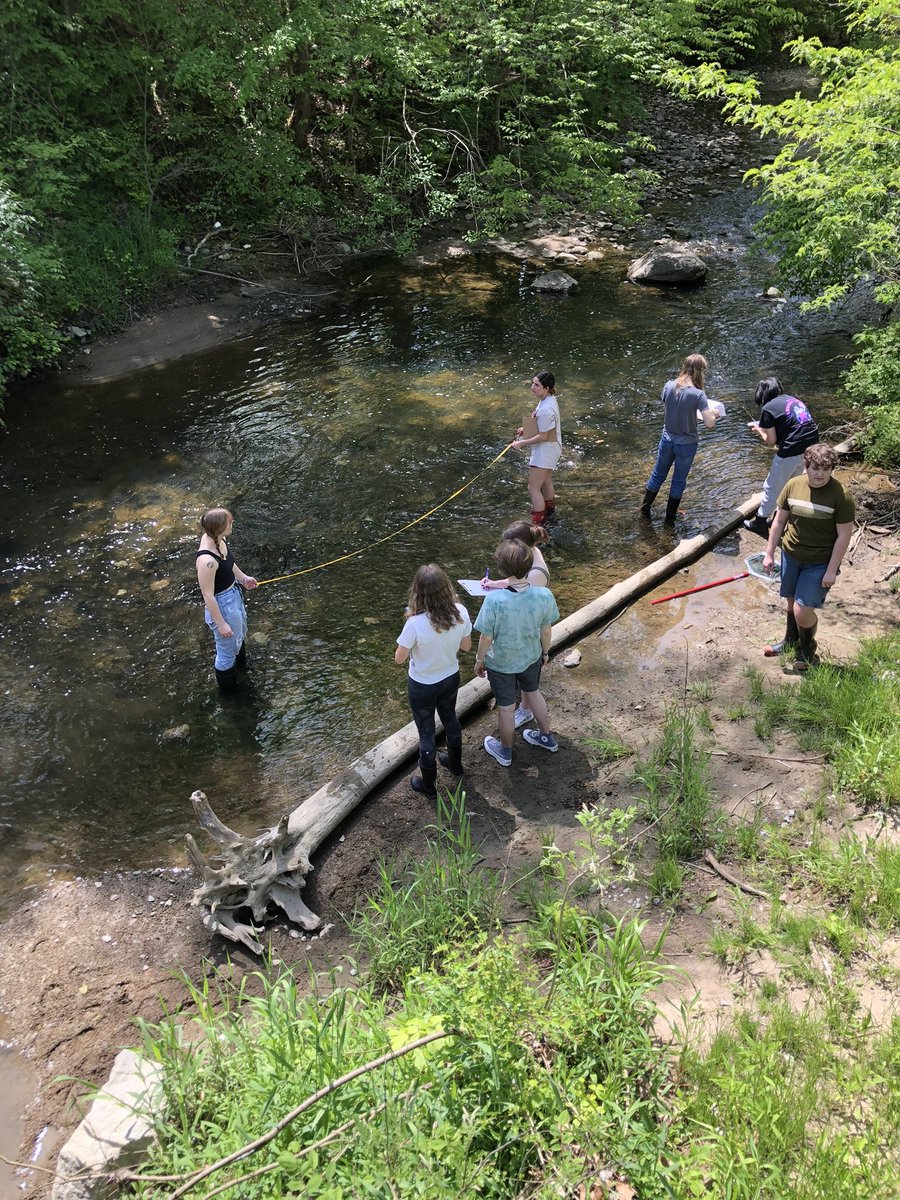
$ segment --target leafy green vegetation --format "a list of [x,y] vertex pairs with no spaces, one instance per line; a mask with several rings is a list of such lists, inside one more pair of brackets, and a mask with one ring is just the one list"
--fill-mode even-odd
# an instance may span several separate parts
[[21,0],[0,10],[5,65],[0,77],[0,297],[6,307],[0,334],[5,352],[0,384],[57,353],[61,326],[76,317],[104,329],[120,323],[164,281],[176,262],[179,243],[190,248],[215,222],[239,244],[255,230],[278,231],[300,248],[319,238],[408,249],[425,226],[448,217],[478,233],[499,231],[534,210],[550,217],[580,205],[629,220],[650,175],[636,168],[622,169],[622,157],[644,141],[632,132],[643,95],[681,63],[742,57],[804,27],[816,14],[809,0],[667,0],[657,3],[616,0],[494,0],[437,5],[411,0],[255,0],[181,6],[165,0],[128,5],[119,0],[83,0],[77,5]]
[[729,79],[722,68],[704,67],[680,79],[687,92],[724,97],[733,118],[779,140],[781,148],[773,160],[749,171],[747,177],[761,188],[766,201],[759,227],[778,264],[779,276],[814,309],[834,306],[861,284],[871,285],[885,309],[885,320],[856,337],[862,354],[843,380],[849,394],[864,404],[877,405],[864,441],[871,461],[887,466],[900,461],[897,407],[900,402],[900,327],[896,315],[900,296],[900,194],[896,185],[900,159],[900,54],[896,33],[896,5],[889,0],[846,0],[839,8],[846,20],[846,44],[837,46],[816,36],[800,36],[786,46],[792,57],[820,82],[815,97],[797,94],[778,104],[762,104],[755,81]]
[[398,987],[413,969],[437,967],[454,948],[481,933],[497,929],[499,890],[496,881],[489,874],[476,871],[477,854],[471,844],[471,823],[465,808],[463,793],[458,789],[451,797],[438,799],[438,817],[433,836],[427,841],[425,855],[410,860],[401,868],[383,862],[379,864],[379,887],[355,918],[356,947],[367,963],[369,980],[374,987]]
[[[241,1185],[241,1196],[280,1197],[293,1192],[334,1200],[345,1195],[444,1197],[471,1194],[511,1198],[542,1180],[548,1196],[612,1159],[629,1178],[655,1189],[662,1174],[658,1148],[666,1135],[658,1117],[667,1082],[666,1057],[653,1043],[651,992],[662,976],[652,953],[644,950],[637,922],[608,926],[569,907],[562,921],[554,919],[542,926],[539,962],[524,946],[499,937],[487,943],[471,924],[449,931],[439,969],[409,960],[396,975],[396,991],[389,1000],[366,978],[353,990],[316,980],[305,997],[292,973],[260,973],[237,988],[228,983],[191,989],[202,1037],[188,1049],[171,1023],[143,1027],[147,1051],[164,1065],[170,1116],[160,1124],[160,1145],[146,1173],[195,1170],[243,1147],[330,1082],[432,1033],[449,1035],[355,1078],[308,1107],[266,1149],[264,1174]],[[418,929],[421,909],[399,890],[409,929]],[[229,1168],[232,1179],[262,1165],[255,1159]],[[429,924],[444,912],[437,894],[430,892]],[[154,1195],[157,1184],[138,1185],[136,1195]],[[446,886],[459,886],[462,876],[453,873]],[[447,859],[433,841],[429,854]]]
[[[681,1094],[680,1118],[691,1135],[683,1144],[678,1196],[797,1197],[807,1200],[886,1200],[897,1191],[898,1169],[895,1152],[900,1121],[895,1075],[900,1049],[900,1021],[895,1020],[883,1034],[874,1032],[849,995],[843,996],[836,1014],[811,1006],[801,1014],[777,1000],[766,1014],[743,1013],[732,1028],[718,1034],[707,1052],[687,1048],[682,1055],[682,1070],[689,1085]],[[840,1035],[834,1033],[839,1017]]]
[[[762,946],[793,954],[809,982],[810,1000],[803,1012],[778,999],[779,986],[769,978],[759,990],[759,1009],[742,1011],[704,1046],[694,1042],[688,1011],[671,1049],[655,1033],[661,950],[638,921],[616,922],[568,903],[573,880],[553,869],[559,891],[513,939],[495,932],[500,882],[490,874],[475,889],[464,796],[456,795],[444,809],[416,868],[382,869],[382,885],[354,922],[377,976],[362,970],[353,987],[343,985],[340,967],[329,975],[304,979],[271,965],[237,984],[222,976],[187,986],[194,1009],[192,1045],[174,1019],[141,1026],[146,1052],[163,1066],[168,1113],[158,1121],[159,1144],[129,1194],[157,1196],[162,1173],[170,1190],[199,1170],[219,1164],[196,1194],[233,1194],[253,1200],[300,1194],[319,1200],[358,1196],[534,1198],[575,1196],[603,1171],[648,1200],[694,1200],[714,1194],[745,1200],[887,1199],[896,1192],[900,1110],[895,1084],[900,1052],[900,1020],[876,1030],[844,973],[859,937],[833,914],[809,915],[775,904],[767,928],[744,897],[735,897],[735,928],[721,933],[714,949],[729,963]],[[603,861],[635,815],[584,813],[588,862]],[[408,941],[410,952],[379,967],[379,939],[388,936]],[[672,743],[690,741],[684,724],[670,716],[668,767],[678,760]],[[824,977],[813,969],[813,947],[828,947],[837,960]],[[548,846],[544,857],[558,866],[569,862]],[[815,850],[824,879],[829,852]]]
[[599,731],[596,735],[584,739],[584,745],[590,751],[592,760],[598,765],[604,765],[628,756],[632,753],[631,749],[618,738],[614,733]]
[[830,841],[817,828],[811,838],[800,841],[786,836],[783,831],[772,829],[768,840],[767,855],[770,861],[779,865],[803,882],[813,882],[829,900],[841,906],[842,913],[859,926],[887,930],[900,928],[900,849],[882,838],[845,835]]

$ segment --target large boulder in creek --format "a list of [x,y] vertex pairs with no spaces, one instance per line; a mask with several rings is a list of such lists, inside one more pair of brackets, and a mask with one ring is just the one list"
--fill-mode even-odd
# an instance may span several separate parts
[[668,243],[654,247],[641,257],[633,262],[629,268],[628,279],[634,282],[654,284],[692,284],[702,282],[706,277],[708,268],[706,264],[694,251],[680,243]]
[[577,280],[562,270],[553,270],[537,276],[531,286],[533,290],[567,292],[577,285]]

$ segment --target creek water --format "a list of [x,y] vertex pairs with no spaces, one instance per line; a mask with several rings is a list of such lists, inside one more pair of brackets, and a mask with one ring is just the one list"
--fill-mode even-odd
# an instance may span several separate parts
[[193,569],[198,517],[206,506],[221,502],[236,516],[232,544],[239,565],[261,578],[319,563],[373,541],[429,509],[479,472],[508,441],[530,404],[529,382],[538,368],[556,371],[563,419],[564,456],[557,474],[560,518],[549,554],[555,592],[563,615],[672,547],[672,534],[635,518],[661,426],[659,390],[687,352],[702,350],[709,359],[708,393],[725,401],[729,417],[702,438],[685,499],[691,526],[702,526],[760,485],[770,455],[746,428],[755,380],[774,371],[808,402],[823,428],[842,417],[834,401],[835,358],[848,353],[849,337],[827,320],[760,299],[769,278],[767,262],[747,251],[752,198],[734,172],[695,187],[689,199],[657,204],[637,245],[642,249],[669,220],[688,226],[704,243],[711,276],[702,289],[666,292],[629,285],[624,277],[631,253],[611,249],[603,260],[578,267],[574,295],[538,295],[529,290],[534,271],[508,257],[476,256],[423,269],[392,260],[349,267],[325,308],[216,349],[102,385],[41,384],[13,398],[2,448],[0,703],[2,769],[0,879],[5,913],[53,870],[69,874],[177,862],[193,820],[188,794],[201,786],[222,818],[251,833],[408,718],[403,671],[391,662],[409,582],[418,564],[436,559],[455,577],[481,575],[504,524],[528,512],[524,456],[511,453],[442,511],[361,558],[260,590],[248,597],[253,693],[223,705],[212,681],[212,650]]

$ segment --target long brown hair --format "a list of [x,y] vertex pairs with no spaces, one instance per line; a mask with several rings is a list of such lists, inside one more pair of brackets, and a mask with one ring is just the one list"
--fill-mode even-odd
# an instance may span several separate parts
[[536,547],[550,541],[549,533],[544,526],[531,524],[522,518],[513,522],[504,529],[502,536],[502,541],[517,540],[524,542],[526,546]]
[[690,384],[701,391],[704,387],[704,373],[709,366],[704,356],[698,353],[688,355],[684,360],[680,373],[676,381],[676,386],[683,387]]
[[217,507],[207,510],[201,519],[200,524],[202,531],[212,538],[216,546],[217,550],[221,551],[220,539],[227,527],[229,521],[234,519],[229,510]]
[[432,563],[421,566],[416,572],[409,592],[409,611],[411,615],[426,614],[434,628],[439,631],[447,631],[462,620],[456,606],[457,598],[449,578],[439,565]]

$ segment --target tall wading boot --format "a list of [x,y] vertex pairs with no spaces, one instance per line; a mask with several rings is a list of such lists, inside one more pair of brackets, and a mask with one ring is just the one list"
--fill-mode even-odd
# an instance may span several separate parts
[[415,775],[410,778],[410,785],[414,791],[429,798],[433,799],[437,798],[436,784],[437,772],[436,766],[429,768],[422,766],[420,762],[420,775]]
[[651,507],[659,492],[646,489],[644,495],[642,503],[640,507],[640,515],[647,519],[651,519]]
[[448,744],[446,752],[438,754],[438,760],[442,766],[455,776],[460,777],[463,775],[462,755],[462,745],[461,744],[454,746]]
[[236,666],[222,670],[215,668],[215,674],[220,692],[226,693],[235,691],[239,685]]
[[799,642],[795,664],[796,671],[805,671],[811,666],[816,664],[818,660],[816,653],[817,645],[815,638],[817,627],[817,619],[810,628],[798,627]]
[[243,642],[235,660],[235,666],[242,671],[247,671],[249,667],[246,652],[246,642]]
[[799,643],[799,632],[794,613],[789,611],[786,618],[786,629],[783,641],[765,646],[763,652],[765,657],[776,657],[789,649],[795,648]]
[[547,514],[545,509],[540,511],[532,511],[531,518],[531,525],[545,525]]
[[679,507],[682,497],[674,498],[670,495],[667,500],[666,510],[665,514],[664,523],[670,525],[674,524],[678,513]]

